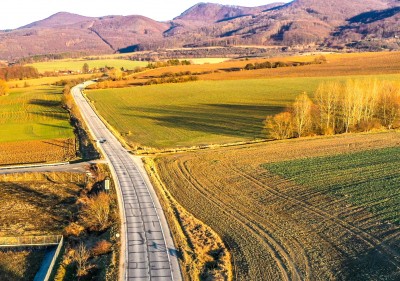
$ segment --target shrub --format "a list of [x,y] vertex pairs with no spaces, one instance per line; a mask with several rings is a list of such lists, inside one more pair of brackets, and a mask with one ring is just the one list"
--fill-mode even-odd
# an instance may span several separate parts
[[96,256],[102,255],[111,252],[112,244],[109,242],[105,240],[102,240],[98,242],[97,243],[92,250],[93,255]]
[[93,197],[89,198],[82,208],[81,217],[83,222],[90,230],[101,231],[105,230],[109,226],[110,206],[110,196],[103,192],[102,192],[97,195]]
[[76,223],[72,223],[65,227],[64,232],[65,236],[70,237],[68,236],[73,236],[77,237],[81,235],[84,230],[84,227]]

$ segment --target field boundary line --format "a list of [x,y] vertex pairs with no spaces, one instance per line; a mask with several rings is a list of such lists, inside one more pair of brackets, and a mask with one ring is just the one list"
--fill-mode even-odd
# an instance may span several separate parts
[[63,242],[63,236],[61,235],[45,235],[41,236],[30,236],[8,237],[0,237],[0,248],[3,247],[22,247],[41,246],[45,246],[58,245],[62,240]]
[[51,167],[62,166],[72,164],[69,162],[60,162],[58,163],[37,164],[30,164],[24,165],[6,166],[0,166],[0,170],[4,170],[19,169],[39,168],[42,167]]

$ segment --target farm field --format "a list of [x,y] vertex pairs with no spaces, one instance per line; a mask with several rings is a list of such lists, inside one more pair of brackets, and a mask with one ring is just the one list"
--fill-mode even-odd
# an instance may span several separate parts
[[285,62],[312,62],[321,55],[312,55],[261,59],[239,60],[228,61],[216,64],[209,64],[182,66],[173,66],[165,68],[160,68],[135,75],[138,79],[155,76],[159,76],[166,72],[179,72],[190,71],[193,73],[205,73],[197,77],[201,80],[222,80],[257,79],[291,77],[318,77],[335,76],[358,75],[387,74],[395,74],[399,72],[400,68],[400,52],[384,52],[380,53],[364,53],[342,54],[325,54],[328,63],[320,64],[314,64],[297,67],[285,67],[274,69],[263,69],[247,71],[233,71],[238,68],[243,68],[250,63],[259,63],[267,61],[274,62],[280,61]]
[[[213,81],[200,81],[177,84],[167,84],[117,89],[87,90],[87,94],[101,114],[112,126],[122,134],[133,147],[137,145],[158,148],[169,148],[184,147],[245,141],[264,138],[263,125],[266,116],[281,112],[300,94],[305,91],[311,95],[321,82],[334,80],[343,81],[352,78],[365,78],[371,76],[327,76],[323,77],[301,77],[266,79],[231,80]],[[400,80],[400,74],[375,75],[372,77],[384,80]]]
[[34,79],[16,80],[12,80],[8,82],[7,82],[10,88],[23,88],[27,86],[28,88],[34,86],[47,86],[55,83],[61,80],[70,80],[82,78],[90,80],[89,79],[94,76],[91,74],[81,74],[79,75],[65,75],[54,77],[45,77]]
[[0,164],[13,164],[52,161],[58,161],[73,158],[75,154],[75,138],[72,127],[69,122],[69,114],[61,107],[62,91],[62,87],[50,86],[33,86],[26,88],[16,88],[11,91],[9,95],[0,97]]
[[89,69],[96,68],[101,68],[106,66],[111,67],[119,68],[124,67],[122,68],[132,70],[138,67],[143,67],[147,65],[147,62],[143,62],[127,60],[117,59],[109,59],[91,60],[87,60],[81,59],[83,60],[59,60],[29,64],[28,66],[32,66],[36,68],[40,73],[58,71],[74,71],[78,72],[82,70],[83,65],[86,63],[89,65]]
[[217,232],[231,251],[236,280],[399,280],[400,257],[399,194],[397,190],[400,177],[398,170],[400,134],[393,133],[356,134],[291,140],[162,156],[154,158],[157,172],[171,195],[191,213]]

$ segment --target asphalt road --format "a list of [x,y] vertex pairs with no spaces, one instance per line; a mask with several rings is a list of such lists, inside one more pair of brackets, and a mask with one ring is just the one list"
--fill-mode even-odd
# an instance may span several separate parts
[[178,253],[174,247],[172,237],[162,209],[149,180],[139,160],[126,151],[121,144],[108,129],[84,97],[81,92],[90,82],[73,87],[72,93],[93,137],[97,140],[98,145],[109,163],[116,184],[120,187],[119,200],[123,208],[121,215],[123,220],[121,238],[122,250],[120,270],[122,274],[120,280],[152,280],[157,281],[182,280],[178,259]]

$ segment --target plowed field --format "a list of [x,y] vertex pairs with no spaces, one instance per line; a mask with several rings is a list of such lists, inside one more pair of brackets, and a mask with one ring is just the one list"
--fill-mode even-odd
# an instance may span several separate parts
[[[222,238],[231,251],[236,280],[400,280],[400,228],[397,220],[400,209],[398,187],[400,171],[392,166],[397,165],[400,136],[397,132],[378,134],[367,134],[285,141],[164,156],[155,159],[158,172],[173,196],[192,214],[213,228]],[[286,173],[282,167],[301,165],[300,160],[320,164],[325,173],[307,172],[300,179]],[[344,164],[329,168],[323,163],[332,163],[330,157],[335,157]],[[374,193],[369,187],[368,182],[379,183],[384,186]],[[329,185],[335,176],[341,188],[339,192]],[[369,154],[374,155],[371,161],[365,161]],[[350,161],[357,158],[359,165]],[[384,192],[391,195],[385,199]],[[324,162],[317,159],[329,159]]]

